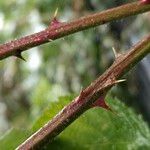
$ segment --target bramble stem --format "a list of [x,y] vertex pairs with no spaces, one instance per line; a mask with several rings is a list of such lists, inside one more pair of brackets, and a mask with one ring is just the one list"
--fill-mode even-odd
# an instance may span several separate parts
[[141,4],[141,2],[136,2],[127,4],[114,8],[110,9],[97,13],[83,17],[74,21],[69,22],[65,23],[61,23],[56,26],[53,26],[52,24],[46,29],[40,32],[27,36],[21,38],[4,44],[0,45],[0,60],[13,55],[15,56],[18,54],[20,55],[22,51],[24,51],[30,48],[46,43],[59,38],[64,37],[68,35],[72,34],[76,32],[82,31],[89,28],[104,24],[108,22],[113,21],[124,18],[130,16],[139,14],[150,10],[150,4]]
[[[95,101],[107,93],[111,87],[118,83],[118,79],[134,66],[137,63],[149,53],[150,53],[150,34],[138,43],[128,51],[123,54],[119,55],[118,56],[110,68],[103,74],[93,82],[86,88],[69,104],[51,120],[30,137],[16,149],[21,150],[37,149],[46,144],[50,142],[68,126],[83,113],[90,108]],[[150,4],[143,4],[139,2],[134,2],[110,9],[97,13],[83,17],[79,19],[70,22],[64,23],[60,23],[56,20],[52,20],[52,21],[48,28],[40,32],[27,36],[21,38],[4,44],[0,45],[0,60],[1,60],[10,56],[16,56],[22,59],[21,52],[33,47],[40,45],[77,32],[113,21],[121,19],[126,17],[135,15],[150,11]]]
[[76,119],[83,113],[90,108],[93,103],[105,93],[114,85],[117,84],[117,80],[123,75],[145,56],[149,53],[150,53],[150,33],[148,37],[147,37],[142,40],[128,51],[125,53],[120,55],[115,61],[109,69],[102,75],[84,90],[79,94],[79,96],[74,99],[71,103],[58,113],[55,117],[36,132],[17,148],[19,150],[28,150],[33,148],[37,149],[46,144],[49,142],[52,142],[55,137],[59,134]]

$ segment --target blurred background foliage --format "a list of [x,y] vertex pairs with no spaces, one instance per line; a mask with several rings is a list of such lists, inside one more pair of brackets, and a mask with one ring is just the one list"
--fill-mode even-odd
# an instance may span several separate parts
[[[125,51],[147,34],[150,30],[150,13],[144,13],[146,14],[131,17],[117,21],[112,22],[105,25],[84,31],[66,37],[31,49],[23,53],[24,57],[28,62],[24,62],[14,57],[8,58],[0,62],[0,133],[1,137],[5,132],[10,132],[10,128],[30,128],[33,124],[40,116],[47,106],[53,102],[57,101],[60,96],[64,96],[70,94],[77,95],[81,89],[85,87],[101,74],[113,63],[114,59],[112,48],[113,46],[120,52]],[[124,0],[107,1],[101,0],[31,0],[7,0],[3,1],[0,1],[0,42],[1,44],[14,39],[40,31],[48,27],[56,9],[59,8],[58,19],[64,22],[79,18],[79,17],[123,4],[132,1]],[[150,71],[149,67],[150,63],[150,56],[147,56],[125,77],[128,81],[115,87],[111,91],[111,97],[117,97],[126,104],[134,109],[137,115],[142,114],[146,122],[150,125],[150,94],[149,90],[150,80]],[[99,118],[101,118],[101,113],[111,113],[100,110]],[[16,130],[12,133],[15,137]],[[29,134],[25,131],[26,137]],[[18,137],[22,136],[20,133]]]

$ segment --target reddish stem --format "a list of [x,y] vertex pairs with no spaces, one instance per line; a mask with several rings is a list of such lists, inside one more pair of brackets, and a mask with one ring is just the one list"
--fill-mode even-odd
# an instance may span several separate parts
[[97,13],[84,17],[81,18],[71,22],[65,23],[60,23],[56,25],[56,22],[55,25],[53,23],[46,29],[40,32],[27,36],[21,38],[4,44],[0,45],[0,60],[12,55],[16,56],[16,54],[20,53],[25,50],[51,41],[80,31],[96,26],[104,24],[108,22],[113,21],[124,18],[130,16],[142,13],[150,10],[150,5],[141,5],[141,2],[136,2],[127,4],[121,6]]

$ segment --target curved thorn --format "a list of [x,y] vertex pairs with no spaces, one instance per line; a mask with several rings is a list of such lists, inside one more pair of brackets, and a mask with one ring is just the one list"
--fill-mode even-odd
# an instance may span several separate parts
[[47,40],[50,42],[54,41],[55,40],[49,39]]
[[20,52],[15,55],[15,56],[20,59],[26,62],[25,58],[21,55],[21,52]]
[[120,82],[125,82],[126,80],[127,79],[123,79],[115,81],[115,84],[122,83]]
[[118,56],[117,49],[116,51],[115,47],[112,47],[112,48],[115,58],[119,57]]
[[58,7],[57,7],[54,13],[54,18],[56,18],[58,13]]

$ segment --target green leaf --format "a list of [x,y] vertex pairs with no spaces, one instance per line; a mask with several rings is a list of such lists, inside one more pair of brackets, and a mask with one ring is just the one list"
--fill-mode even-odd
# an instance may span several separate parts
[[60,98],[59,96],[59,101],[50,103],[50,105],[44,110],[42,115],[36,120],[32,127],[33,132],[34,132],[44,125],[46,123],[62,109],[63,109],[63,107],[69,103],[73,98],[73,96],[61,96]]
[[[49,83],[48,79],[42,76],[39,80],[39,81],[36,86],[36,88],[35,88],[30,96],[31,104],[31,118],[34,119],[41,115],[41,112],[47,108],[47,104],[48,104],[52,101],[56,101],[60,95],[66,94],[65,93],[65,92],[61,86],[57,84],[53,84],[53,86]],[[60,92],[55,92],[58,91]]]
[[0,150],[10,150],[14,149],[20,144],[28,137],[29,137],[30,133],[30,132],[26,130],[16,129],[10,129],[4,136],[0,138]]
[[[142,120],[141,116],[137,116],[133,110],[125,105],[117,99],[107,98],[107,101],[113,110],[113,113],[100,108],[94,108],[89,110],[73,123],[55,139],[55,141],[47,146],[46,149],[64,150],[69,149],[74,150],[78,149],[85,150],[90,149],[88,150],[107,149],[105,150],[116,149],[122,150],[131,149],[150,149],[150,131],[146,123]],[[38,129],[54,116],[59,111],[73,98],[70,97],[61,97],[58,102],[51,104],[44,112],[41,116],[35,123],[33,126],[34,131]]]
[[[134,111],[126,106],[121,102],[117,99],[107,98],[107,101],[113,110],[113,113],[105,110],[101,108],[95,108],[91,109],[84,114],[78,119],[74,122],[66,129],[55,139],[53,143],[49,143],[44,149],[65,150],[93,150],[102,149],[109,150],[113,149],[117,150],[138,149],[150,149],[150,131],[146,123],[142,119],[141,117],[134,113]],[[73,96],[66,96],[61,98],[60,96],[59,101],[51,103],[50,104],[39,118],[34,124],[31,131],[27,130],[12,129],[5,135],[0,139],[0,150],[5,150],[5,149],[9,150],[14,149],[26,139],[29,135],[37,130],[53,117],[57,113],[67,104],[73,99]]]

